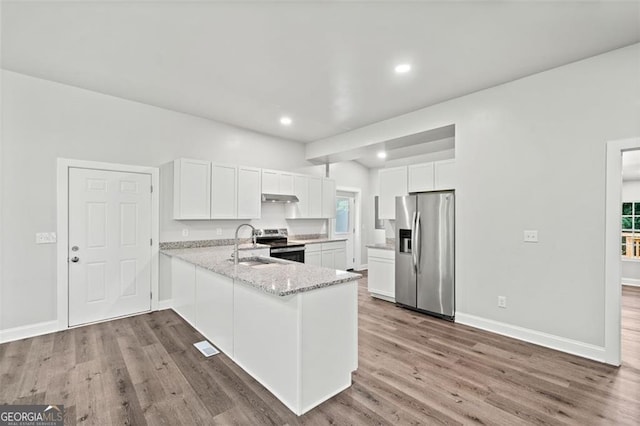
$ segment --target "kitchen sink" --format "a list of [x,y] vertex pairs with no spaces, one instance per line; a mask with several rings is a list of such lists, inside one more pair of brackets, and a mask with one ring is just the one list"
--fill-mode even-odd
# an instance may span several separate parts
[[[263,268],[268,267],[277,266],[281,264],[280,262],[273,261],[267,258],[252,257],[254,258],[241,258],[238,263],[238,265],[251,267],[254,268]],[[233,258],[229,261],[233,262]]]

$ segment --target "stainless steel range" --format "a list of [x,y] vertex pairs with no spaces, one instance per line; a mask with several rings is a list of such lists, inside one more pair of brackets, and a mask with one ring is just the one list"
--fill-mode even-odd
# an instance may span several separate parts
[[273,257],[304,263],[305,261],[305,245],[298,243],[292,243],[288,241],[288,233],[287,229],[257,229],[255,233],[256,237],[256,242],[270,246],[270,256]]

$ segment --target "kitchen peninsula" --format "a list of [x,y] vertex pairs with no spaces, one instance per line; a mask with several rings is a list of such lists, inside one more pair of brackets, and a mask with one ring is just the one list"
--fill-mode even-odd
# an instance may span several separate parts
[[298,416],[351,386],[351,373],[357,369],[357,284],[358,274],[267,257],[268,250],[250,247],[241,250],[237,266],[230,258],[232,246],[209,247],[162,250],[163,255],[170,256],[173,309],[223,352],[270,391]]

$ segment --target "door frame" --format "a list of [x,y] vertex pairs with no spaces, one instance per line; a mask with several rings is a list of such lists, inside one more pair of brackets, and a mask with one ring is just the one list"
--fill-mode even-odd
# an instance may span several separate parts
[[605,203],[605,321],[604,361],[608,364],[619,366],[621,362],[621,270],[620,237],[621,231],[620,208],[622,200],[622,152],[631,150],[640,149],[640,138],[630,138],[620,140],[608,141],[606,145],[606,178]]
[[[362,212],[361,207],[362,189],[355,187],[337,186],[336,191],[353,193],[355,197],[354,206],[354,226],[355,230],[354,235],[354,257],[355,255],[354,270],[357,271],[366,268],[366,266],[362,264],[362,249],[361,245],[362,239]],[[335,219],[330,220],[331,228],[331,235],[335,237],[335,228],[334,223]]]
[[151,196],[151,236],[153,243],[151,247],[151,288],[152,292],[151,305],[151,311],[158,311],[159,284],[159,169],[155,167],[138,166],[81,160],[62,158],[57,158],[57,247],[57,318],[59,330],[69,329],[69,287],[68,260],[69,174],[69,168],[80,168],[119,172],[146,174],[150,175],[153,189]]

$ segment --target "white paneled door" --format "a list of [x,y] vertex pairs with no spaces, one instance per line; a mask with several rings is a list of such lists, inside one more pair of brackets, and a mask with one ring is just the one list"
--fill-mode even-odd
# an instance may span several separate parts
[[146,311],[151,309],[151,187],[151,175],[79,168],[69,168],[69,245],[68,250],[69,266],[69,326],[73,326]]

